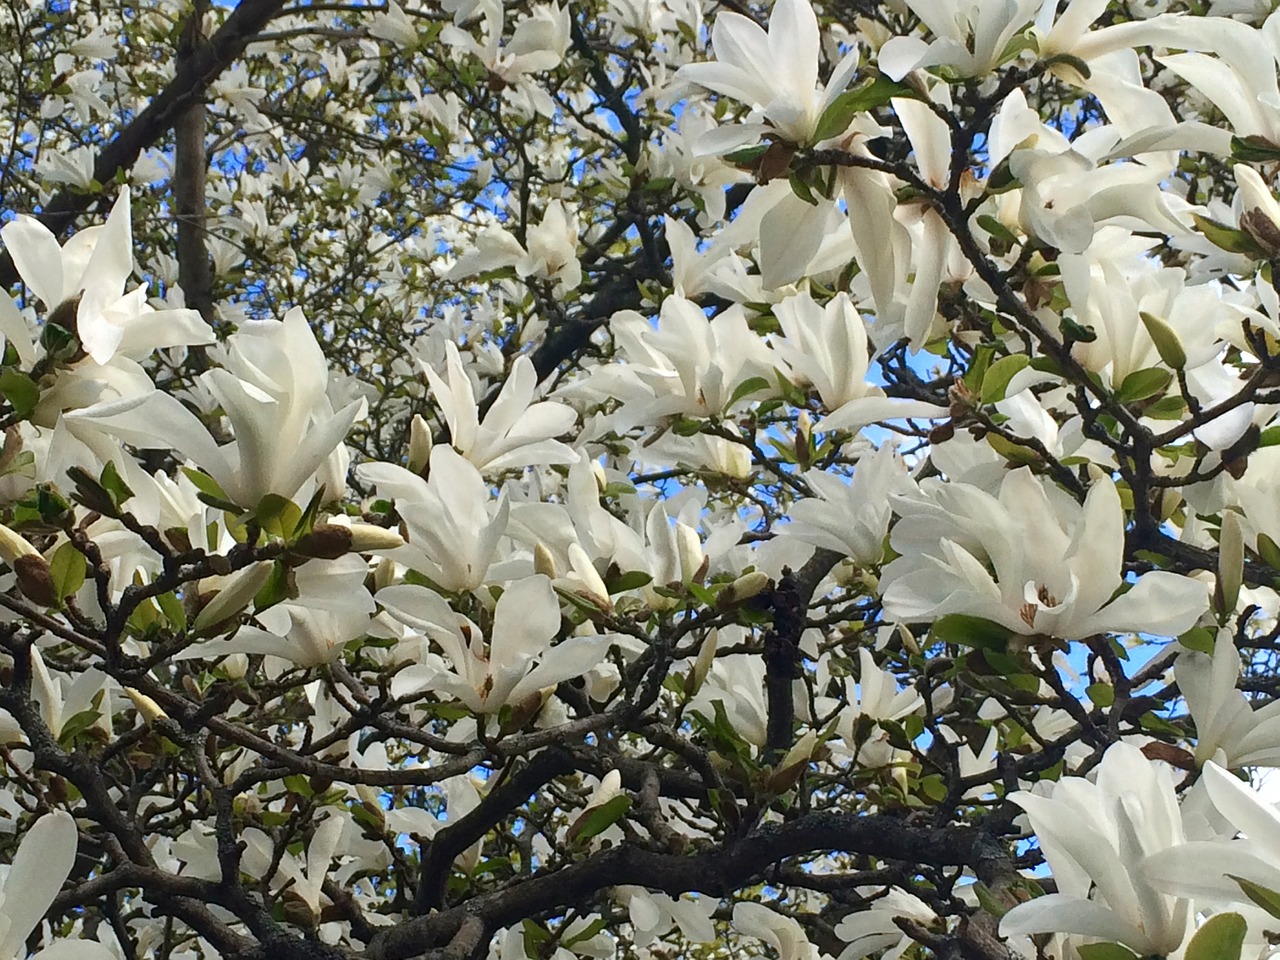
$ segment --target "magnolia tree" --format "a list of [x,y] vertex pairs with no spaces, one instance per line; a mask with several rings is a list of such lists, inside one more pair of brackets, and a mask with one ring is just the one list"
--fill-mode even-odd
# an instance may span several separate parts
[[254,958],[522,960],[752,956],[969,960],[1254,960],[1280,940],[1280,814],[1260,787],[1280,760],[1280,237],[1280,16],[1263,0],[776,0],[771,6],[712,0],[444,0],[439,4],[72,2],[0,8],[0,335],[0,860],[0,959]]

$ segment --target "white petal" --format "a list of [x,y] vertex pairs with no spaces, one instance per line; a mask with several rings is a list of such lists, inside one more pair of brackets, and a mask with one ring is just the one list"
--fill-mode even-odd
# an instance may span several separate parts
[[10,925],[0,943],[0,957],[9,958],[25,955],[25,940],[44,916],[72,869],[78,844],[75,820],[64,811],[54,811],[40,818],[23,837],[5,882],[3,908]]

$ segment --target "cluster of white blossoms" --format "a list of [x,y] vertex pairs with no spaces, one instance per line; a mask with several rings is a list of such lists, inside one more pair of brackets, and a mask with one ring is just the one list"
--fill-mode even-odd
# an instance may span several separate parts
[[[0,893],[0,960],[257,957],[510,959],[726,956],[740,948],[789,960],[964,956],[968,960],[1262,960],[1280,943],[1280,811],[1250,784],[1280,763],[1280,687],[1272,671],[1280,620],[1280,348],[1280,15],[1265,2],[1129,4],[1096,0],[895,0],[856,15],[787,0],[767,6],[607,0],[595,25],[568,4],[451,0],[424,8],[392,1],[317,21],[300,6],[250,45],[274,52],[201,88],[214,123],[233,115],[246,152],[212,167],[204,281],[161,249],[149,220],[172,212],[143,188],[172,158],[139,155],[114,185],[72,148],[12,170],[104,198],[105,221],[58,238],[51,194],[0,226],[11,290],[0,294],[0,833],[14,838]],[[131,81],[106,15],[58,59],[43,119],[104,124]],[[231,50],[256,4],[208,14]],[[395,205],[436,167],[444,167],[431,209]],[[330,123],[365,152],[338,160],[311,126]],[[344,235],[346,211],[375,224],[359,241]],[[311,109],[337,89],[363,109]],[[40,138],[15,120],[14,149]]]

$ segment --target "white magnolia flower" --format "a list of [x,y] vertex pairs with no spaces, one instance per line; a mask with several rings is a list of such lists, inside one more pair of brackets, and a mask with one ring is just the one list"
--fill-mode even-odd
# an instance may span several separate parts
[[964,0],[905,0],[907,4],[934,37],[930,44],[917,37],[894,37],[881,47],[877,63],[887,76],[898,80],[914,69],[941,66],[949,67],[960,77],[980,76],[995,68],[1002,60],[1011,39],[1035,14],[1039,0],[991,0],[975,3]]
[[818,121],[826,108],[847,86],[859,65],[856,49],[842,59],[821,91],[817,88],[821,43],[818,21],[808,0],[778,0],[772,10],[767,33],[749,18],[733,12],[722,12],[716,17],[711,36],[716,62],[683,65],[676,76],[737,100],[758,110],[766,122],[751,122],[726,128],[704,137],[703,145],[710,152],[722,152],[755,140],[766,130],[775,130],[792,143],[803,144],[812,140]]
[[636,947],[643,948],[652,943],[657,937],[665,935],[674,924],[682,935],[693,942],[707,943],[715,940],[715,929],[711,917],[718,905],[714,897],[685,894],[677,898],[635,886],[619,886],[614,888],[615,895],[626,904],[629,918],[635,932]]
[[[220,447],[203,423],[172,395],[161,391],[104,402],[66,415],[76,429],[97,429],[142,449],[173,449],[210,474],[234,503],[244,507],[256,506],[266,494],[303,499],[311,494],[312,479],[334,452],[367,405],[362,398],[334,411],[327,397],[328,365],[300,308],[288,311],[283,321],[249,321],[229,339],[225,367],[209,370],[200,378],[219,403],[231,425],[235,440]],[[329,490],[330,499],[341,491]]]
[[408,531],[408,544],[385,555],[425,575],[443,589],[457,592],[475,589],[483,584],[507,525],[510,507],[505,495],[495,503],[478,469],[449,446],[437,446],[431,449],[427,481],[395,464],[379,463],[364,464],[357,468],[357,474],[363,481],[375,484],[380,495],[393,498]]
[[892,443],[886,443],[877,451],[864,455],[858,460],[852,482],[846,483],[837,476],[817,470],[807,471],[803,477],[818,496],[794,502],[787,510],[788,523],[778,528],[780,536],[792,537],[815,546],[835,551],[864,564],[876,564],[882,559],[892,511],[890,495],[906,493],[915,487]]
[[498,600],[488,644],[480,627],[452,611],[439,593],[413,585],[390,586],[378,592],[376,600],[392,617],[429,637],[443,652],[443,659],[432,654],[426,663],[403,669],[393,680],[393,694],[398,697],[426,691],[458,700],[476,714],[496,714],[505,704],[515,705],[562,681],[584,674],[604,658],[610,640],[605,636],[573,636],[551,645],[560,630],[560,608],[548,578],[540,574],[512,583]]
[[1202,774],[1209,798],[1222,816],[1243,835],[1237,839],[1195,841],[1154,853],[1142,863],[1142,872],[1154,887],[1168,894],[1220,902],[1251,902],[1233,877],[1238,877],[1280,894],[1280,810],[1215,762],[1205,763]]
[[538,377],[528,356],[517,357],[495,401],[481,422],[474,390],[455,343],[449,341],[446,345],[447,381],[423,362],[422,369],[431,387],[433,397],[440,408],[449,427],[452,446],[479,469],[494,471],[521,466],[571,463],[578,458],[572,449],[554,438],[571,430],[577,420],[573,409],[554,401],[534,402]]
[[812,385],[830,413],[820,424],[820,430],[851,430],[876,421],[896,418],[945,416],[945,408],[917,401],[886,397],[883,390],[868,380],[870,357],[867,333],[863,320],[847,294],[840,293],[822,307],[807,294],[798,294],[787,298],[774,306],[773,311],[786,337],[773,340],[774,350],[780,355],[786,374],[800,386]]
[[1144,857],[1181,844],[1184,839],[1181,817],[1168,766],[1149,761],[1136,746],[1117,742],[1106,751],[1093,782],[1080,777],[1065,777],[1053,785],[1048,797],[1020,790],[1008,798],[1024,809],[1055,879],[1058,892],[1016,906],[1005,915],[999,928],[1002,935],[1060,933],[1091,937],[1123,944],[1142,956],[1170,954],[1179,948],[1190,929],[1194,914],[1187,901],[1163,894],[1153,887],[1141,865]]
[[1174,675],[1195,724],[1196,734],[1196,757],[1198,761],[1215,760],[1229,769],[1258,765],[1280,766],[1280,700],[1255,709],[1237,686],[1240,675],[1241,660],[1230,631],[1219,631],[1212,656],[1195,651],[1185,650],[1179,654],[1174,667]]
[[929,926],[937,920],[935,913],[919,898],[897,887],[892,887],[882,895],[876,888],[856,888],[858,894],[872,898],[868,908],[846,915],[835,928],[835,935],[847,945],[836,960],[858,960],[883,950],[880,960],[895,960],[916,943],[895,922],[900,918],[908,918]]
[[900,555],[883,570],[885,615],[905,623],[931,621],[947,614],[962,613],[992,620],[1021,635],[1042,634],[1076,640],[1101,632],[1132,631],[1173,637],[1190,628],[1207,606],[1207,588],[1197,581],[1160,570],[1141,575],[1127,592],[1116,595],[1123,585],[1124,513],[1114,484],[1106,478],[1094,482],[1082,507],[1023,468],[1007,474],[996,497],[966,483],[923,481],[916,495],[894,497],[895,510],[902,518],[892,531],[891,544]]
[[314,667],[340,659],[345,644],[363,634],[375,609],[373,598],[363,586],[369,570],[367,564],[360,556],[349,554],[334,560],[313,560],[296,569],[293,580],[297,595],[256,614],[258,626],[244,625],[228,640],[212,640],[192,646],[178,654],[179,658],[213,658],[237,653],[275,656],[303,667]]
[[[133,271],[133,258],[129,190],[120,192],[105,225],[80,230],[60,248],[54,235],[38,219],[21,215],[0,229],[0,235],[26,285],[42,301],[48,314],[79,296],[68,324],[94,363],[107,365],[117,354],[139,360],[158,348],[213,343],[214,333],[195,310],[180,309],[156,311],[146,303],[146,288],[140,286],[126,293],[126,285]],[[29,336],[13,326],[13,315],[0,306],[0,332],[15,345],[25,366],[33,351]]]
[[819,960],[819,951],[808,939],[799,923],[792,917],[784,915],[760,903],[740,902],[734,905],[731,924],[739,933],[764,941],[776,952],[780,960]]

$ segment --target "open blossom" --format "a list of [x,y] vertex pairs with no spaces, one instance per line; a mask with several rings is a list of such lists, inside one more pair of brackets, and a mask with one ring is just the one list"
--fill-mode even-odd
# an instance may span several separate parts
[[851,483],[846,483],[836,476],[816,470],[805,473],[805,480],[818,496],[797,501],[787,511],[788,523],[778,529],[781,536],[792,537],[818,547],[836,551],[861,563],[874,564],[881,560],[892,513],[890,494],[905,493],[914,487],[903,462],[891,444],[886,443],[879,450],[860,457]]
[[574,636],[552,645],[560,629],[560,610],[549,579],[540,574],[512,583],[498,600],[488,643],[478,625],[452,611],[439,593],[413,585],[390,586],[378,592],[377,600],[392,617],[430,638],[443,652],[443,658],[431,653],[427,662],[404,669],[396,675],[391,689],[397,698],[426,691],[457,700],[477,714],[495,714],[505,705],[515,705],[567,679],[583,675],[605,657],[609,642],[606,636]]
[[1167,955],[1178,949],[1189,931],[1194,914],[1187,900],[1159,893],[1152,885],[1141,865],[1144,857],[1181,844],[1184,839],[1181,817],[1168,766],[1148,760],[1136,746],[1120,742],[1108,748],[1093,782],[1081,777],[1065,777],[1052,786],[1048,796],[1022,791],[1011,794],[1009,799],[1024,809],[1059,891],[1013,907],[1001,920],[1000,934],[1065,933],[1122,943],[1140,956]]
[[1011,39],[1034,15],[1040,0],[993,0],[983,3],[973,3],[966,0],[906,0],[907,4],[935,38],[929,44],[917,37],[895,37],[882,46],[878,59],[879,67],[891,78],[900,79],[913,69],[941,66],[951,67],[959,76],[979,76],[991,70],[999,64]]
[[388,552],[388,556],[425,575],[445,590],[460,591],[475,589],[484,583],[507,525],[510,508],[505,496],[495,504],[478,469],[450,447],[436,446],[430,453],[427,481],[397,465],[384,463],[364,464],[357,468],[357,475],[364,481],[375,484],[380,495],[393,499],[408,531],[408,544]]
[[1180,652],[1174,667],[1174,674],[1196,728],[1196,758],[1201,761],[1214,760],[1230,769],[1259,765],[1280,766],[1280,701],[1273,701],[1255,710],[1246,697],[1237,687],[1240,677],[1241,659],[1230,631],[1221,631],[1217,637],[1212,655],[1190,650]]
[[363,587],[368,571],[366,561],[351,554],[332,560],[312,560],[296,570],[294,577],[296,595],[255,615],[260,626],[244,625],[228,640],[212,640],[189,647],[177,656],[212,658],[238,653],[275,656],[304,667],[320,666],[339,659],[346,643],[362,635],[368,627],[370,615],[375,611],[373,599]]
[[532,362],[523,356],[517,358],[495,401],[481,421],[476,396],[456,345],[450,341],[446,345],[447,381],[424,363],[422,369],[431,387],[433,398],[440,407],[449,426],[451,445],[480,470],[497,470],[534,464],[571,463],[578,458],[571,448],[553,438],[569,431],[577,420],[573,409],[554,401],[533,402],[538,380]]
[[554,281],[566,291],[577,289],[582,279],[581,265],[577,256],[578,228],[576,217],[569,214],[560,200],[553,200],[547,205],[541,221],[527,229],[525,246],[504,228],[495,224],[487,227],[477,235],[472,250],[462,255],[444,277],[449,280],[460,279],[512,266],[521,278],[533,277]]
[[366,405],[358,399],[335,411],[327,397],[328,365],[300,309],[294,308],[282,320],[249,321],[230,338],[224,367],[207,371],[200,378],[219,403],[231,425],[235,440],[220,446],[200,420],[173,395],[160,391],[104,402],[67,415],[75,428],[96,429],[142,449],[173,449],[210,474],[232,501],[244,507],[254,507],[267,493],[289,498],[310,496],[313,477],[340,444]]
[[[195,310],[155,310],[146,303],[146,287],[140,286],[126,293],[126,285],[133,272],[132,234],[129,190],[121,191],[105,224],[76,232],[60,249],[53,233],[34,217],[20,216],[0,229],[0,236],[25,282],[50,314],[66,303],[73,311],[63,324],[72,329],[93,361],[105,365],[117,354],[138,358],[160,347],[213,343],[213,332]],[[2,332],[16,345],[20,356],[31,351],[30,342],[5,326]]]
[[1203,781],[1211,802],[1231,826],[1244,835],[1236,839],[1199,840],[1154,853],[1142,863],[1142,871],[1152,885],[1168,894],[1220,902],[1249,902],[1235,876],[1280,894],[1280,809],[1215,763],[1209,761],[1203,768]]
[[847,86],[859,65],[856,50],[843,57],[821,92],[817,87],[821,42],[817,19],[808,0],[778,0],[772,10],[767,33],[749,18],[733,12],[718,13],[711,35],[716,61],[684,65],[677,76],[744,103],[759,111],[765,122],[751,122],[723,129],[704,138],[703,146],[712,148],[707,152],[720,152],[755,140],[765,131],[774,130],[791,142],[801,144],[811,141],[823,111]]
[[1023,468],[1007,474],[996,496],[964,483],[923,481],[917,494],[894,497],[894,508],[901,518],[891,534],[891,545],[900,555],[883,571],[884,606],[887,616],[905,622],[927,621],[958,612],[994,621],[1021,635],[1041,634],[1075,640],[1103,632],[1129,631],[1171,636],[1189,629],[1208,606],[1206,586],[1183,576],[1161,571],[1145,573],[1127,592],[1115,597],[1123,584],[1124,514],[1115,486],[1108,478],[1095,481],[1082,506]]

